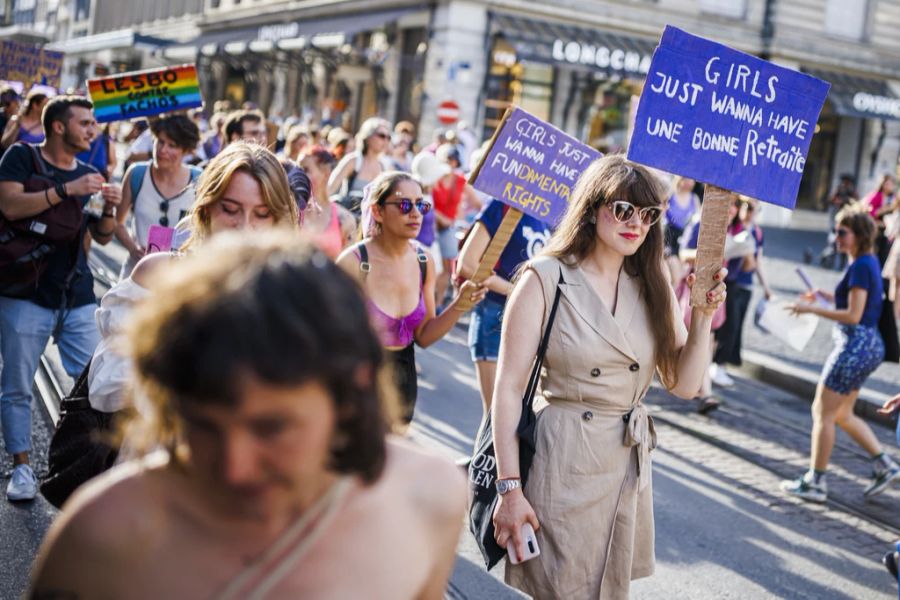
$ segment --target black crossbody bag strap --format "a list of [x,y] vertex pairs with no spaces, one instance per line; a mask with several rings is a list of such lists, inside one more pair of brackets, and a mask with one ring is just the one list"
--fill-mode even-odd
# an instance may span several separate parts
[[534,397],[540,378],[540,372],[549,342],[551,331],[554,323],[561,294],[561,285],[565,284],[561,271],[556,289],[554,298],[543,335],[538,350],[536,358],[523,399],[523,412],[532,410]]

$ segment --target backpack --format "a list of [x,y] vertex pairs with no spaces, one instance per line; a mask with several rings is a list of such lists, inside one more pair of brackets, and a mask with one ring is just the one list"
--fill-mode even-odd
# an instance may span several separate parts
[[[142,187],[145,174],[151,163],[150,161],[141,161],[133,164],[129,178],[129,186],[131,191],[132,205],[135,201]],[[203,171],[200,167],[189,165],[190,173],[190,183],[193,184]]]
[[[73,198],[67,198],[36,215],[18,220],[9,220],[0,213],[0,295],[8,297],[29,298],[36,290],[41,276],[46,269],[49,255],[68,244],[73,243],[81,244],[80,236],[83,220],[82,203]],[[62,182],[55,179],[49,172],[36,145],[17,143],[29,150],[33,163],[33,173],[24,183],[24,192],[39,192],[51,189]]]

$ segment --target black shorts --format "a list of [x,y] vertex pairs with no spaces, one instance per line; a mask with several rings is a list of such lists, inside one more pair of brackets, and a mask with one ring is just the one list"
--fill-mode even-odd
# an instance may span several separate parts
[[403,423],[409,424],[412,420],[417,397],[417,377],[415,361],[415,352],[414,343],[400,350],[388,350],[387,354],[393,368],[395,384],[399,393],[401,405],[401,418]]

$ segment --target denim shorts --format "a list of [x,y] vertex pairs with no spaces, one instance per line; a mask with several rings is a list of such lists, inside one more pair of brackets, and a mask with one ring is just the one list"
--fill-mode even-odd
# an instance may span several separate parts
[[834,349],[825,364],[823,371],[824,386],[840,394],[846,394],[861,388],[866,379],[883,361],[885,352],[884,344],[877,327],[858,325],[836,324],[833,331]]
[[499,352],[503,309],[505,305],[486,299],[476,306],[471,314],[468,336],[468,340],[472,361],[497,361]]
[[436,237],[442,258],[446,260],[457,259],[459,252],[459,242],[456,235],[457,229],[455,225],[448,228],[436,230]]

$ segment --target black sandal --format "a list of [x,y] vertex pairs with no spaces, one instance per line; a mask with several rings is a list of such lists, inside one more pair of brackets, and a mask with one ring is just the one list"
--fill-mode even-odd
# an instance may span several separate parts
[[699,404],[697,410],[698,414],[705,415],[718,409],[720,405],[720,401],[713,396],[707,396],[699,398]]

